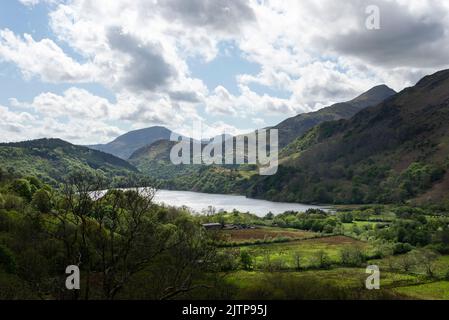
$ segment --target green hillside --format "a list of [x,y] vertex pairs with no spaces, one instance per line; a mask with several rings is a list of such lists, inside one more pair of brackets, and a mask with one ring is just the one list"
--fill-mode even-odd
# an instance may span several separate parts
[[406,89],[394,97],[375,107],[363,110],[351,119],[325,123],[289,145],[283,152],[284,159],[277,175],[271,177],[257,178],[250,192],[251,196],[283,201],[333,203],[355,203],[400,202],[416,198],[421,201],[438,201],[448,198],[447,188],[449,179],[447,172],[449,161],[449,71],[443,71],[423,79],[414,87]]
[[4,170],[23,176],[35,176],[47,183],[55,185],[61,181],[70,172],[77,170],[93,172],[91,171],[97,171],[103,174],[110,179],[117,179],[137,173],[137,169],[127,162],[112,155],[90,149],[86,147],[76,146],[62,140],[56,139],[43,139],[16,143],[0,144],[0,167]]

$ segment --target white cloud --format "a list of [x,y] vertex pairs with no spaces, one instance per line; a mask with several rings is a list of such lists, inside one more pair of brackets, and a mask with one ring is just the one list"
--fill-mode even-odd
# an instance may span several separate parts
[[[67,120],[59,119],[55,117],[48,117],[43,114],[36,116],[24,111],[14,110],[11,108],[0,106],[0,135],[2,138],[2,142],[10,142],[35,139],[40,138],[59,138],[67,140],[74,143],[83,144],[92,144],[102,142],[107,142],[119,135],[124,131],[115,126],[106,122],[93,119],[83,119],[71,118]],[[14,109],[18,108],[17,104]]]
[[[37,40],[29,35],[19,36],[6,29],[0,31],[0,59],[16,64],[26,78],[37,77],[45,82],[60,83],[96,82],[115,93],[117,99],[114,103],[81,89],[72,88],[59,95],[44,92],[28,103],[20,102],[17,107],[25,104],[49,123],[61,123],[58,119],[65,116],[73,119],[72,128],[88,130],[83,139],[90,140],[98,133],[104,139],[122,122],[134,127],[162,124],[181,131],[189,122],[203,118],[199,115],[202,108],[209,115],[250,119],[254,125],[269,125],[271,115],[291,116],[298,113],[312,111],[333,103],[350,99],[373,86],[384,83],[398,90],[410,85],[424,75],[448,65],[446,58],[449,54],[449,2],[442,0],[348,0],[343,2],[332,0],[226,0],[222,1],[202,0],[169,0],[159,1],[137,0],[73,0],[65,2],[46,0],[50,3],[49,24],[57,40],[45,39]],[[194,58],[207,63],[216,58],[227,42],[237,46],[243,58],[260,66],[260,73],[235,75],[239,92],[234,92],[223,84],[209,91],[203,81],[194,77],[187,61]],[[365,8],[369,3],[379,5],[381,9],[382,29],[378,31],[369,31],[364,28]],[[102,129],[98,132],[84,127],[78,121],[84,117]],[[56,44],[63,42],[82,58],[72,58]],[[31,6],[45,0],[20,0],[23,4]],[[254,85],[271,88],[265,92],[255,89]]]
[[47,39],[35,41],[30,34],[25,34],[22,38],[17,36],[9,29],[0,30],[0,59],[16,64],[26,78],[30,78],[34,76],[39,76],[43,81],[55,83],[66,82],[85,82],[92,81],[94,77],[94,69],[92,65],[88,64],[80,64],[65,54],[60,47],[51,40]]
[[14,99],[11,102],[12,105],[18,107],[31,107],[35,112],[47,117],[54,118],[67,117],[79,119],[108,119],[113,111],[114,106],[106,99],[96,96],[85,90],[72,87],[64,92],[63,95],[58,95],[50,92],[42,93],[34,98],[31,103],[26,103],[20,102]]
[[36,5],[41,1],[39,0],[19,0],[19,2],[26,6],[32,6]]
[[31,8],[41,3],[43,3],[53,5],[63,1],[65,0],[17,0],[22,4],[30,8]]

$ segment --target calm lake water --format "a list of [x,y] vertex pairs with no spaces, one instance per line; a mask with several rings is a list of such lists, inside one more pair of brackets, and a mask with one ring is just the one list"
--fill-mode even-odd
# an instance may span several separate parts
[[280,203],[261,200],[250,199],[243,196],[212,194],[199,193],[195,192],[175,191],[159,190],[156,195],[155,200],[158,203],[176,207],[186,206],[196,213],[201,213],[208,209],[210,205],[218,211],[222,210],[230,212],[235,209],[241,212],[249,212],[262,217],[271,212],[274,214],[280,214],[289,211],[295,211],[302,212],[312,208],[318,208],[328,211],[329,208],[309,205],[288,203]]

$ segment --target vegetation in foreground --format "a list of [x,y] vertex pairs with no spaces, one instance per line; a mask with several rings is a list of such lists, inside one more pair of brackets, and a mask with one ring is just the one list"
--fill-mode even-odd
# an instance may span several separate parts
[[[288,212],[278,216],[268,215],[262,219],[248,213],[233,212],[196,216],[183,209],[161,207],[152,202],[155,189],[149,184],[146,189],[121,191],[116,189],[100,194],[91,190],[104,190],[103,180],[98,176],[82,173],[73,174],[66,182],[55,189],[33,177],[12,176],[2,170],[0,188],[0,299],[269,299],[447,299],[446,287],[449,276],[449,219],[444,208],[417,208],[405,206],[372,206],[339,208],[335,214],[328,214],[319,210],[310,210],[304,213]],[[378,291],[365,290],[366,266],[370,264],[380,265],[382,290]],[[78,265],[81,271],[81,291],[69,291],[65,288],[66,268],[70,265]],[[211,222],[242,227],[232,230],[205,230],[202,224]]]

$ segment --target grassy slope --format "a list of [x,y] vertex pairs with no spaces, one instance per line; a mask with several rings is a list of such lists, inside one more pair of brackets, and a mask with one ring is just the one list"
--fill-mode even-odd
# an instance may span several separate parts
[[323,237],[315,239],[310,239],[285,243],[267,244],[256,246],[241,247],[241,250],[245,250],[253,256],[256,269],[257,268],[263,268],[263,266],[266,262],[267,257],[273,261],[280,260],[284,261],[283,269],[295,269],[295,255],[298,254],[301,258],[301,266],[305,268],[314,266],[316,253],[322,251],[327,255],[332,263],[340,263],[340,252],[342,248],[355,246],[360,248],[364,251],[368,253],[371,249],[368,244],[348,237],[340,236],[334,236],[332,237]]
[[19,143],[9,144],[0,144],[0,166],[4,169],[13,171],[23,176],[35,176],[48,183],[55,184],[61,181],[64,176],[74,169],[92,171],[99,170],[110,178],[129,175],[137,173],[137,169],[127,162],[111,155],[84,147],[76,146],[61,140],[53,139],[43,139]]
[[413,299],[430,300],[449,300],[449,281],[440,281],[436,282],[424,284],[408,286],[395,288],[394,291],[400,294],[404,295]]
[[[448,168],[449,138],[449,71],[444,71],[425,78],[414,87],[405,90],[394,97],[376,107],[363,110],[350,120],[326,123],[319,128],[319,132],[312,132],[287,147],[278,176],[258,178],[252,191],[252,195],[281,201],[357,203],[400,201],[413,198],[426,192],[437,184],[445,184],[449,177],[443,173]],[[440,200],[436,196],[448,196],[441,193],[427,193],[426,200]]]

